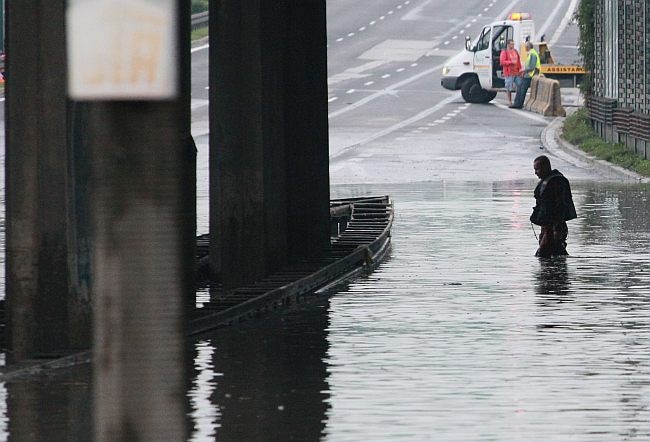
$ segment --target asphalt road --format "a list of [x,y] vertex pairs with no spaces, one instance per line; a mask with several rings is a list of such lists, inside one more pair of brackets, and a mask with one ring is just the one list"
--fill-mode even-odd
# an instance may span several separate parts
[[[411,0],[366,2],[362,8],[343,0],[330,0],[328,4],[329,32],[328,39],[329,57],[330,147],[331,183],[336,184],[445,180],[508,179],[531,176],[531,161],[539,152],[541,130],[552,120],[523,111],[506,109],[505,94],[500,94],[492,103],[485,105],[467,105],[458,94],[440,87],[441,70],[447,58],[463,49],[465,36],[475,39],[485,25],[516,11],[530,12],[535,20],[538,38],[544,33],[557,61],[572,62],[578,57],[576,27],[570,19],[576,1],[541,2],[529,1],[474,1],[452,2],[431,0],[415,1]],[[566,105],[575,104],[579,97],[576,90],[563,90]]]

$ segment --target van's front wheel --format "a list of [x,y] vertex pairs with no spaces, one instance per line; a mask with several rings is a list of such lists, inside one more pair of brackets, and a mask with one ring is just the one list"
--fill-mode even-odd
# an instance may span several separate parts
[[497,93],[496,91],[490,91],[484,90],[484,99],[483,103],[487,103],[494,99],[496,97]]
[[464,100],[469,103],[480,103],[483,95],[483,89],[481,88],[477,78],[473,76],[464,81],[461,87],[461,94]]
[[461,87],[461,94],[464,100],[469,103],[487,103],[496,97],[497,93],[493,91],[489,91],[482,89],[476,77],[471,77],[464,81]]

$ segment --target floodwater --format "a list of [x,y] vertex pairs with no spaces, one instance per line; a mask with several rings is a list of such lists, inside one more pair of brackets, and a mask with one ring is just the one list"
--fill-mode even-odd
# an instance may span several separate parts
[[[192,353],[188,375],[188,422],[192,441],[603,441],[646,440],[650,439],[650,222],[650,186],[572,182],[579,219],[569,222],[568,258],[543,261],[533,256],[537,241],[528,219],[533,203],[534,180],[499,182],[440,182],[394,185],[335,186],[331,197],[390,194],[395,202],[392,254],[375,272],[355,280],[336,292],[239,326],[223,329],[191,341]],[[88,367],[77,367],[59,374],[5,383],[0,390],[0,434],[12,434],[11,440],[90,440],[90,388]]]

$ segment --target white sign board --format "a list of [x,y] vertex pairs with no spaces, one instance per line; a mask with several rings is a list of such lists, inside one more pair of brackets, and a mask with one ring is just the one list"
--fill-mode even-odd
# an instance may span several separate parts
[[68,4],[67,18],[68,79],[69,97],[76,100],[161,100],[176,97],[178,62],[176,41],[177,37],[176,0],[70,0]]

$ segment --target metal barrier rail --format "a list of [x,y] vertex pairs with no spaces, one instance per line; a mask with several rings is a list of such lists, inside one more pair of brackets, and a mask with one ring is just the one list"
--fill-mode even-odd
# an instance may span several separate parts
[[614,110],[617,106],[617,100],[608,98],[591,96],[586,99],[586,107],[591,119],[601,123],[612,124],[613,122],[613,116]]
[[191,27],[192,31],[194,31],[206,27],[208,27],[209,23],[209,15],[208,10],[204,12],[191,15]]
[[340,234],[332,238],[330,250],[321,258],[303,262],[289,266],[245,287],[222,293],[202,308],[194,310],[191,316],[188,330],[191,335],[196,334],[249,319],[262,313],[297,303],[306,296],[324,290],[328,287],[344,282],[364,271],[373,270],[383,259],[390,249],[391,230],[393,219],[393,206],[389,196],[375,197],[333,201],[334,215],[345,215],[346,206],[351,206],[351,212],[345,228]]
[[629,134],[637,139],[643,140],[647,142],[650,141],[650,115],[644,114],[640,112],[636,111],[631,114]]

